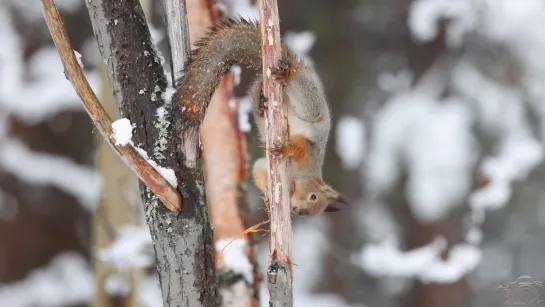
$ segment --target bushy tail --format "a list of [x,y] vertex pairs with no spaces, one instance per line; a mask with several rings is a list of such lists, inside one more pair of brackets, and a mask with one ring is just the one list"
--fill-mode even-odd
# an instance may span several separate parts
[[236,64],[259,70],[262,64],[261,57],[261,36],[258,24],[244,20],[229,20],[215,27],[201,40],[195,45],[199,48],[192,52],[191,58],[186,64],[184,76],[178,82],[175,100],[180,106],[184,120],[188,120],[200,122],[204,117],[204,113],[219,82],[224,74],[229,71],[232,66]]

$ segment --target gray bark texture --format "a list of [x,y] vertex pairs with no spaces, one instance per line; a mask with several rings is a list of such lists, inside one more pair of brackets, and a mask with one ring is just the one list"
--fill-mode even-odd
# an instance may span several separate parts
[[[202,172],[199,163],[195,163],[193,168],[187,168],[178,135],[180,121],[177,107],[164,102],[161,94],[165,92],[167,84],[162,64],[152,43],[142,8],[137,0],[91,0],[86,2],[102,57],[107,66],[108,76],[121,117],[128,118],[135,127],[133,131],[133,141],[136,146],[144,149],[157,164],[174,169],[178,180],[178,186],[183,198],[183,209],[178,216],[165,208],[153,193],[141,183],[142,197],[145,205],[146,219],[150,229],[155,249],[164,306],[209,307],[219,306],[213,256],[213,239],[211,226],[208,219]],[[165,109],[163,118],[156,112],[160,107]]]
[[269,306],[272,307],[288,307],[293,306],[293,299],[292,280],[291,271],[289,264],[277,260],[273,260],[269,266],[267,273],[268,283],[268,287],[270,295]]

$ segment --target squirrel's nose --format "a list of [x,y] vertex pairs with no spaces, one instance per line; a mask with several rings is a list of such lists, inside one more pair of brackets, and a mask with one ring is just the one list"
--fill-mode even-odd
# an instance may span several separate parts
[[343,197],[339,195],[337,195],[334,199],[330,199],[327,206],[324,211],[327,212],[336,212],[341,210],[346,206],[348,206],[348,201]]
[[342,196],[339,195],[337,198],[337,202],[344,205],[348,206],[349,203],[347,199]]

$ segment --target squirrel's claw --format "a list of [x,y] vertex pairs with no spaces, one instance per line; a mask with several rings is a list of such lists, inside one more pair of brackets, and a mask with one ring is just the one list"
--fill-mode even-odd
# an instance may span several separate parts
[[283,60],[279,60],[278,65],[278,67],[275,67],[271,68],[271,78],[277,81],[284,87],[288,84],[287,83],[289,75],[289,66],[287,62]]
[[267,103],[268,101],[266,97],[264,95],[262,91],[261,93],[258,106],[258,115],[263,118],[268,110],[268,106]]
[[271,148],[268,148],[269,153],[270,153],[275,156],[283,156],[285,152],[284,147],[275,147]]

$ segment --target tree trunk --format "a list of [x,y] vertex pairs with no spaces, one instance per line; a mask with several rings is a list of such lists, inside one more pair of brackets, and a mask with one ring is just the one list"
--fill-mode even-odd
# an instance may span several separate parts
[[161,63],[152,45],[149,32],[141,6],[136,0],[92,0],[86,2],[102,56],[107,65],[108,75],[121,116],[129,119],[135,126],[133,137],[134,144],[147,152],[149,157],[159,164],[174,169],[178,182],[178,187],[183,197],[183,209],[179,215],[169,212],[151,192],[141,183],[142,197],[144,201],[146,219],[150,228],[156,253],[164,306],[218,306],[218,301],[216,281],[213,258],[212,231],[208,219],[204,193],[204,187],[196,141],[188,139],[183,140],[195,144],[191,158],[191,163],[186,163],[188,155],[180,141],[179,134],[181,125],[177,106],[164,102],[162,95],[166,89],[167,83]]

